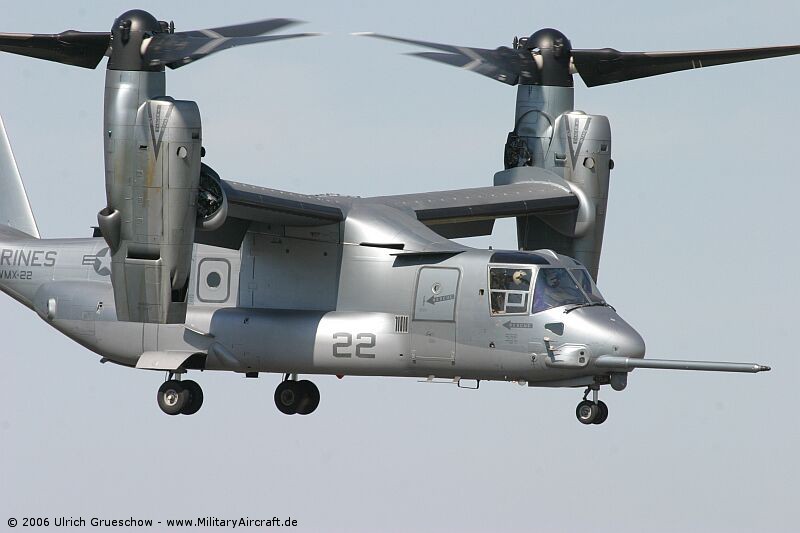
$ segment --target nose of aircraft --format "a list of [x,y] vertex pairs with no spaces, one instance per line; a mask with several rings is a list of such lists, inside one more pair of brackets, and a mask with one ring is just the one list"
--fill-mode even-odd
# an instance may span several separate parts
[[644,341],[637,331],[609,307],[589,307],[576,310],[568,315],[572,327],[567,326],[568,330],[580,332],[581,337],[593,346],[593,354],[598,355],[607,355],[636,358],[643,358],[645,354],[645,345]]
[[645,354],[645,344],[643,339],[637,331],[620,317],[617,315],[610,321],[613,325],[610,334],[610,340],[614,351],[611,355],[635,358],[643,358]]

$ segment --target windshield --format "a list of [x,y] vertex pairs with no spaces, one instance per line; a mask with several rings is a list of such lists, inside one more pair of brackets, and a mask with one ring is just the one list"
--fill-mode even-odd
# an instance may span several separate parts
[[589,298],[592,303],[601,303],[606,302],[596,286],[588,272],[583,268],[576,268],[570,270],[573,276],[578,283]]
[[538,271],[534,291],[532,313],[534,313],[569,304],[584,304],[589,302],[572,277],[565,268],[543,268]]

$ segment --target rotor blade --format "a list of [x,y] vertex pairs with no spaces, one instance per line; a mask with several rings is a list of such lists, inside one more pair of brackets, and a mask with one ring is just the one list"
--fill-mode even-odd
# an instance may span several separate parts
[[217,52],[238,46],[264,42],[319,35],[318,33],[300,33],[293,34],[270,36],[230,37],[190,37],[183,34],[156,34],[146,48],[144,62],[150,66],[163,65],[175,69]]
[[463,68],[494,79],[510,85],[514,85],[520,82],[520,78],[525,79],[534,79],[538,74],[538,68],[531,57],[506,47],[500,47],[494,50],[478,48],[454,46],[445,44],[414,40],[373,33],[357,33],[353,35],[372,37],[435,49],[442,52],[419,52],[408,54],[415,56]]
[[190,37],[204,37],[208,38],[229,37],[246,37],[262,35],[266,33],[273,32],[291,25],[302,23],[302,21],[282,18],[275,18],[228,26],[176,33],[173,35],[184,35]]
[[371,32],[356,32],[351,35],[360,36],[371,37],[408,44],[426,47],[456,54],[461,53],[458,47],[450,45],[409,39]]
[[81,32],[73,30],[69,30],[58,34],[34,34],[0,33],[0,51],[76,66],[93,69],[97,66],[105,54],[110,42],[110,34],[106,32]]
[[800,46],[782,46],[778,47],[676,52],[621,52],[611,48],[597,49],[572,49],[573,61],[576,69],[587,86],[591,87],[685,70],[796,54],[800,53]]

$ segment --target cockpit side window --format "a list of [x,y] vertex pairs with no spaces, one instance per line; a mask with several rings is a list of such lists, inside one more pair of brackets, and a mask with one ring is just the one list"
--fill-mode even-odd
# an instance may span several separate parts
[[532,276],[532,269],[516,268],[492,267],[490,271],[490,299],[491,311],[493,315],[510,314],[527,314]]
[[602,295],[597,288],[588,272],[582,268],[578,268],[574,269],[569,269],[575,279],[589,298],[592,303],[605,301]]
[[563,268],[541,268],[537,276],[534,291],[532,314],[538,312],[565,305],[588,303],[587,299],[567,270]]

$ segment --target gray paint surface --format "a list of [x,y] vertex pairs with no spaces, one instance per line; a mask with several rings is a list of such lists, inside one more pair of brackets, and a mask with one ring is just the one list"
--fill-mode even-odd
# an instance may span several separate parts
[[[206,393],[217,397],[198,420],[187,419],[177,428],[152,405],[157,375],[103,366],[7,298],[4,316],[17,317],[6,333],[8,370],[2,380],[4,450],[2,485],[4,515],[34,513],[47,501],[53,513],[131,514],[130,501],[164,516],[174,512],[204,514],[195,499],[221,485],[229,487],[210,512],[251,513],[264,506],[262,491],[272,489],[270,508],[297,515],[309,530],[440,530],[531,529],[518,515],[537,494],[537,524],[543,529],[594,527],[599,530],[792,531],[791,498],[797,491],[796,433],[790,422],[790,392],[797,365],[791,353],[795,287],[791,283],[796,257],[790,248],[766,269],[776,250],[783,250],[796,180],[785,158],[763,154],[791,153],[795,132],[776,116],[791,115],[791,90],[762,80],[793,81],[795,70],[790,59],[680,74],[590,91],[576,87],[578,108],[609,115],[615,129],[615,170],[604,251],[602,291],[646,334],[650,353],[665,357],[749,358],[750,353],[769,353],[775,369],[762,384],[753,384],[750,376],[688,376],[636,370],[624,395],[612,396],[614,415],[599,432],[589,437],[571,418],[573,391],[539,391],[496,385],[470,392],[400,380],[354,379],[320,381],[325,401],[315,420],[286,420],[271,411],[272,382],[205,376]],[[327,190],[370,196],[425,190],[436,171],[446,187],[484,186],[501,163],[500,150],[515,97],[500,84],[397,56],[397,48],[366,49],[334,35],[330,49],[369,62],[391,59],[392,69],[354,91],[352,79],[364,79],[364,62],[319,61],[319,44],[207,59],[170,78],[171,93],[203,103],[219,97],[220,87],[211,82],[224,69],[241,76],[250,60],[270,65],[242,87],[230,84],[228,96],[254,106],[246,111],[224,105],[204,114],[209,157],[224,162],[225,170],[266,186],[311,193]],[[41,71],[22,61],[3,59],[7,69],[28,74],[31,84],[4,86],[10,99],[38,98],[36,104],[3,111],[36,213],[47,236],[76,236],[85,231],[102,199],[98,145],[73,140],[96,138],[99,121],[97,72]],[[629,49],[665,49],[788,43],[796,41],[796,5],[776,2],[755,10],[745,3],[652,6],[613,4],[584,21],[562,10],[538,6],[521,14],[536,27],[550,25],[564,29],[577,46],[612,46]],[[314,21],[318,29],[345,32],[364,28],[408,34],[448,42],[465,42],[464,31],[472,31],[474,44],[491,47],[531,28],[508,28],[508,13],[520,6],[427,5],[367,6],[360,10],[279,4],[275,10]],[[173,461],[137,461],[159,435],[167,434],[198,466],[181,473],[193,488],[169,502],[151,490],[153,477]],[[45,21],[40,13],[8,13],[9,30],[102,29],[128,5],[109,5],[106,12],[53,11],[59,20]],[[226,463],[202,462],[210,451],[228,447],[231,435],[272,451],[275,434],[291,435],[289,450],[254,467],[253,453],[230,454]],[[218,13],[210,3],[197,13],[167,14],[186,28],[260,18],[264,8],[242,6],[242,14]],[[462,496],[420,502],[398,514],[396,494],[410,494],[422,481],[433,491]],[[310,64],[327,74],[325,95],[317,85],[275,82],[276,70],[303,79]],[[576,508],[570,495],[589,471],[601,489]],[[27,394],[32,381],[60,393],[58,402]],[[499,228],[491,244],[513,249],[513,227]],[[68,144],[57,126],[41,127],[55,116],[74,125]],[[737,289],[757,272],[767,277],[762,290]],[[417,14],[447,8],[454,25]],[[309,137],[305,112],[342,120],[316,119],[317,135]],[[51,74],[62,84],[69,107],[52,94]],[[229,146],[235,126],[247,127],[246,140]],[[659,32],[641,20],[656,20],[679,31]],[[315,502],[301,501],[288,487],[312,492]],[[769,176],[769,187],[750,187],[755,176]],[[268,87],[272,98],[265,102],[251,87]],[[391,134],[375,136],[378,124],[391,123]],[[443,117],[422,132],[418,120]],[[442,143],[453,130],[461,132],[458,143]],[[386,105],[386,76],[396,85]],[[699,311],[691,321],[681,315],[686,306]],[[374,171],[388,158],[396,168]],[[285,126],[278,136],[270,126],[278,120]],[[597,518],[615,512],[613,522]],[[691,258],[692,272],[680,269]]]

